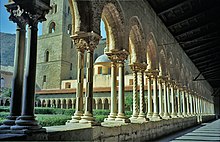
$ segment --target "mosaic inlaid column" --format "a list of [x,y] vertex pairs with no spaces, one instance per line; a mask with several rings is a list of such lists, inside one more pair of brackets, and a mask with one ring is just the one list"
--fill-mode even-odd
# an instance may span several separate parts
[[83,92],[84,74],[84,53],[87,46],[87,42],[85,37],[82,35],[86,35],[86,33],[84,32],[79,32],[72,36],[71,37],[74,42],[74,43],[76,46],[78,59],[77,62],[77,80],[76,97],[75,112],[73,117],[72,115],[72,120],[68,121],[69,122],[74,123],[78,123],[81,118],[83,115]]
[[140,122],[144,122],[148,121],[148,120],[145,115],[144,110],[145,101],[144,88],[144,73],[147,67],[147,64],[143,63],[144,64],[140,64],[139,68],[138,77],[139,75],[140,90],[140,109],[138,117],[138,119]]
[[101,38],[99,35],[93,32],[89,32],[91,33],[87,33],[86,39],[87,47],[86,46],[87,54],[86,71],[86,83],[85,100],[85,111],[79,122],[82,123],[93,123],[95,119],[94,120],[93,113],[93,79],[94,65],[93,61],[94,63],[93,57],[94,51],[96,47],[99,43],[99,41]]
[[138,118],[138,112],[139,114],[138,109],[138,91],[137,89],[138,85],[137,74],[139,67],[138,68],[138,63],[134,63],[130,65],[131,69],[133,73],[133,111],[132,109],[133,113],[130,119],[131,121]]

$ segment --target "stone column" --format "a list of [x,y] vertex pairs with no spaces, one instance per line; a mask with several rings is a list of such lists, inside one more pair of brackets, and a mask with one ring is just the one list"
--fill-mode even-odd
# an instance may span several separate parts
[[163,118],[165,119],[169,119],[170,117],[169,113],[168,112],[168,107],[167,94],[167,84],[168,86],[167,82],[167,78],[165,77],[162,79],[164,80],[163,84],[164,94],[164,111]]
[[193,115],[193,103],[192,99],[192,95],[191,91],[189,95],[190,107],[190,115]]
[[23,97],[22,112],[21,116],[18,117],[15,123],[16,123],[16,126],[12,126],[11,129],[14,130],[20,130],[27,131],[32,130],[36,131],[40,130],[45,131],[37,122],[35,119],[34,112],[34,103],[35,89],[36,71],[37,51],[37,39],[38,33],[37,35],[38,27],[38,21],[40,21],[42,17],[42,15],[32,15],[29,20],[29,24],[28,31],[29,35],[28,36],[28,40],[26,64],[26,70],[24,80]]
[[125,105],[124,100],[125,102],[124,93],[124,60],[126,60],[128,55],[128,52],[124,50],[120,51],[119,50],[117,54],[118,58],[119,74],[119,86],[118,90],[119,88],[118,97],[118,112],[117,116],[115,120],[118,121],[125,123],[130,122],[130,120],[125,116],[125,112],[124,105]]
[[21,115],[22,96],[23,80],[24,73],[25,51],[25,40],[26,32],[25,28],[26,26],[26,22],[23,16],[25,15],[23,14],[22,13],[20,17],[11,11],[22,12],[20,8],[16,6],[15,5],[15,9],[7,7],[8,13],[9,11],[11,15],[10,15],[9,19],[13,21],[13,22],[17,22],[16,37],[14,61],[14,70],[12,82],[12,91],[10,105],[10,113],[6,120],[4,122],[3,120],[3,125],[0,126],[0,130],[9,130],[11,125],[12,126],[15,125],[15,121],[17,117]]
[[116,62],[117,61],[113,60],[113,55],[110,53],[105,53],[108,55],[109,59],[112,59],[111,66],[111,100],[110,102],[111,104],[109,108],[110,108],[110,114],[107,116],[109,117],[104,120],[107,121],[114,121],[116,117],[117,113],[116,97],[117,93],[116,95],[116,89],[117,73],[116,75],[117,69]]
[[93,32],[89,33],[87,33],[86,38],[87,38],[86,41],[87,49],[86,47],[87,53],[87,63],[86,68],[87,66],[86,72],[87,70],[86,79],[86,84],[85,101],[85,111],[79,122],[82,123],[93,123],[94,121],[93,114],[93,110],[92,106],[93,102],[93,73],[94,69],[93,64],[93,57],[94,51],[99,42],[99,41],[101,37],[95,33]]
[[144,64],[140,64],[139,69],[138,76],[139,76],[140,92],[140,109],[138,117],[138,119],[141,123],[145,122],[149,121],[148,120],[145,115],[144,110],[145,99],[144,90],[144,73],[147,67],[147,64],[143,63]]
[[79,32],[72,36],[71,37],[74,42],[75,43],[78,54],[78,60],[77,65],[78,63],[77,80],[76,97],[76,106],[74,116],[72,116],[72,120],[68,121],[69,122],[74,123],[78,123],[81,118],[83,115],[83,92],[84,74],[84,52],[87,46],[87,42],[84,36],[82,36],[87,34],[84,32]]
[[159,106],[158,102],[158,98],[157,85],[157,77],[159,72],[160,71],[156,70],[154,71],[153,72],[153,99],[154,103],[153,112],[152,120],[155,121],[157,121],[161,119],[161,116],[160,118],[158,111],[159,113],[158,106]]
[[189,99],[189,94],[187,89],[186,91],[186,95],[185,93],[186,97],[186,104],[187,116],[191,115],[190,114],[190,110]]
[[174,87],[174,82],[173,80],[170,86],[171,86],[171,105],[172,109],[171,116],[172,118],[176,118],[177,116],[175,109],[175,94],[174,89],[175,85]]
[[181,106],[180,97],[180,89],[178,85],[177,88],[177,100],[178,98],[177,103],[177,115],[178,117],[182,117],[181,108],[182,104]]
[[152,92],[151,85],[152,73],[151,73],[147,71],[146,73],[147,77],[147,81],[148,91],[148,101],[147,106],[148,104],[147,110],[148,108],[147,114],[147,118],[151,119],[149,118],[151,118],[153,114],[152,109]]
[[133,113],[130,119],[131,121],[138,118],[138,112],[139,114],[138,109],[138,93],[137,89],[138,85],[137,75],[138,69],[139,71],[138,63],[134,63],[130,65],[131,69],[133,73]]
[[181,90],[182,94],[183,108],[183,116],[186,117],[187,116],[186,109],[186,101],[185,94],[185,90],[183,90],[185,89]]
[[195,96],[196,92],[195,91],[193,97],[192,95],[193,105],[193,111],[194,109],[193,114],[194,115],[196,115],[196,103]]
[[162,94],[162,87],[163,79],[162,78],[164,77],[160,76],[159,75],[158,82],[159,96],[159,115],[162,117],[164,113],[163,108],[163,104],[162,99],[163,101]]
[[166,93],[167,97],[167,105],[168,113],[170,116],[171,112],[171,110],[170,106],[171,108],[170,103],[170,81],[167,81],[167,86],[166,87],[167,95]]

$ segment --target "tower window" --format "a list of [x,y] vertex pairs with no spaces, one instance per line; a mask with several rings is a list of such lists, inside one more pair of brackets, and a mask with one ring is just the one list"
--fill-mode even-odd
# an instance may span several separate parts
[[45,62],[48,62],[49,60],[49,51],[46,51],[45,60]]
[[43,78],[43,82],[46,82],[46,75],[44,75]]
[[72,25],[70,24],[69,23],[67,33],[71,35],[72,31]]
[[73,48],[73,41],[71,41],[71,48]]
[[70,70],[72,70],[72,62],[70,65]]
[[57,11],[57,4],[55,4],[54,7],[54,13],[58,12]]
[[54,33],[55,31],[55,26],[56,26],[54,22],[52,22],[49,27],[49,33]]
[[70,7],[68,5],[68,14],[70,14]]

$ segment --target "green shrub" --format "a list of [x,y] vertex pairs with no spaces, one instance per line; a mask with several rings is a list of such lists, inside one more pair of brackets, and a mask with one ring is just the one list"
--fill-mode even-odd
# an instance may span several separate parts
[[40,115],[37,115],[36,119],[37,119],[40,125],[44,127],[51,126],[65,125],[66,121],[71,119],[71,116],[63,115],[44,115],[38,114]]
[[0,112],[10,112],[10,110],[8,106],[0,106]]
[[125,111],[125,115],[128,117],[130,117],[132,115],[132,111]]
[[99,115],[95,116],[95,121],[99,123],[103,122],[106,117],[107,119],[107,115]]
[[97,110],[93,110],[93,114],[94,116],[99,115],[109,115],[110,111],[111,110],[103,110],[99,109]]
[[60,114],[69,115],[73,115],[74,111],[73,109],[68,109],[54,108],[46,108],[36,107],[35,110],[35,114]]

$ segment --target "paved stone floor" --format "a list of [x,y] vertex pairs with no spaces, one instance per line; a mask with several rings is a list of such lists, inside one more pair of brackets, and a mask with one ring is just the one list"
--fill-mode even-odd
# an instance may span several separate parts
[[170,141],[175,142],[182,142],[180,141],[189,142],[198,142],[207,141],[216,142],[220,142],[220,119],[214,121],[206,123],[202,123],[201,125],[175,133],[176,134],[169,135],[154,141],[161,142],[166,142]]

